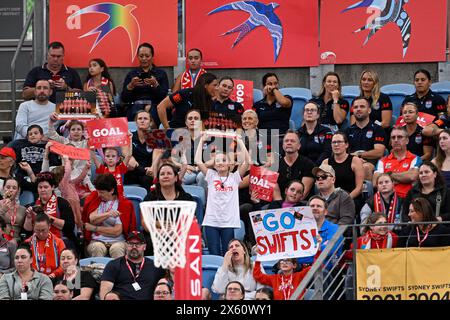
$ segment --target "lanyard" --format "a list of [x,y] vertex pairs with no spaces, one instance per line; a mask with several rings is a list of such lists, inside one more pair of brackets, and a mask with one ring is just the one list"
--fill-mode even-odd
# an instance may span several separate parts
[[116,200],[112,200],[114,201],[111,201],[111,203],[107,210],[104,210],[107,204],[107,202],[103,202],[102,205],[103,212],[101,213],[105,213],[108,212],[112,209],[116,202]]
[[15,232],[14,230],[14,226],[16,221],[17,213],[17,207],[15,203],[14,206],[12,213],[11,213],[9,209],[10,215],[10,222],[11,226],[10,235],[12,237],[14,237]]
[[281,275],[281,286],[280,284],[279,290],[282,290],[283,292],[284,300],[288,300],[291,294],[291,289],[293,289],[292,280],[293,276],[291,273],[289,280],[286,282],[284,282],[284,277],[285,276]]
[[416,226],[417,239],[419,244],[419,246],[420,248],[422,244],[427,238],[429,233],[429,229],[427,226],[427,230],[423,239],[421,241],[419,231],[419,227]]
[[145,258],[143,258],[136,275],[134,273],[128,261],[129,260],[125,258],[126,266],[127,264],[128,269],[130,272],[133,278],[134,282],[136,282],[136,280],[139,276],[144,266],[145,260]]

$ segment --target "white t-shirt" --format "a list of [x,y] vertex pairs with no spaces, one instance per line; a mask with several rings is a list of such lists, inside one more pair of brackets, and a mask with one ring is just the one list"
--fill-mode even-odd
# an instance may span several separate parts
[[[93,233],[92,238],[94,240],[101,241],[107,243],[111,243],[121,241],[125,241],[123,234],[122,234],[117,237],[111,237],[102,235],[95,233]],[[113,201],[101,202],[98,208],[98,213],[104,213],[113,210],[118,210],[118,202],[119,201],[115,200]],[[116,225],[122,224],[120,217],[109,217],[109,218],[103,221],[102,226],[107,227],[113,227]]]
[[[206,226],[226,228],[240,228],[239,199],[238,190],[239,184],[242,180],[240,176],[239,172],[230,173],[228,177],[219,177],[218,173],[214,170],[208,169],[206,176],[206,181],[208,185],[208,195],[205,215],[202,226]],[[224,188],[220,187],[223,182]]]

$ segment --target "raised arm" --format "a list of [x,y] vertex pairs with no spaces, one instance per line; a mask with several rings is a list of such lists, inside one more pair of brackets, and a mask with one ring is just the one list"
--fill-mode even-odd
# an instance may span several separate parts
[[208,168],[207,167],[203,161],[203,151],[204,135],[202,135],[198,144],[195,156],[195,162],[198,167],[205,176],[206,176]]
[[157,108],[158,115],[161,122],[165,129],[168,129],[169,127],[169,123],[167,118],[167,114],[166,110],[169,109],[173,108],[173,106],[174,106],[169,97],[165,97],[158,105]]

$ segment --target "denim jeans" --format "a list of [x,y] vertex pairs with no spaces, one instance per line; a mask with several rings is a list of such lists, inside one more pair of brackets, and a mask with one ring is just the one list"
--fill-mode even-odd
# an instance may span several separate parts
[[207,245],[210,255],[219,255],[224,256],[224,255],[228,249],[228,242],[234,238],[234,228],[225,228],[205,226],[205,232]]

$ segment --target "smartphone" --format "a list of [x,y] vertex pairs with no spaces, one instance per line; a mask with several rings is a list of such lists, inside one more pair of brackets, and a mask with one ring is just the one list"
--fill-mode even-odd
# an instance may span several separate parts
[[61,76],[59,75],[52,75],[52,78],[50,78],[54,81],[57,81],[61,79]]
[[150,78],[150,76],[148,72],[142,72],[139,74],[139,78],[142,80],[147,79],[145,78]]

